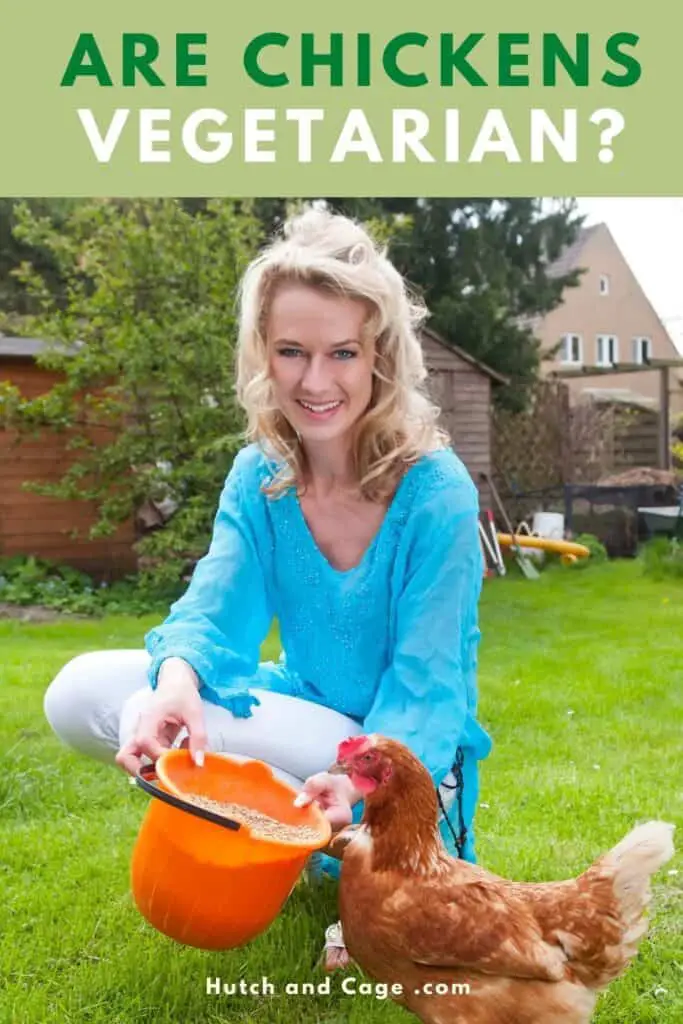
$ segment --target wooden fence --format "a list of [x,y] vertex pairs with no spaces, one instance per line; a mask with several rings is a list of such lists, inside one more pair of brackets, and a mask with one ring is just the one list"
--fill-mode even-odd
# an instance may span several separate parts
[[[126,522],[110,537],[89,540],[88,531],[98,517],[94,502],[70,501],[36,494],[23,488],[27,481],[58,482],[78,454],[68,449],[70,434],[45,430],[36,438],[20,438],[16,431],[0,427],[0,556],[31,555],[72,565],[103,579],[115,579],[135,571],[136,560],[132,545],[135,538],[134,524]],[[53,372],[17,360],[0,368],[2,377],[19,387],[25,397],[32,397],[46,393],[58,379]]]
[[520,414],[498,409],[494,411],[492,423],[492,462],[494,478],[501,492],[510,496],[558,490],[570,483],[595,483],[608,476],[635,466],[657,467],[658,463],[658,412],[620,403],[604,403],[586,402],[570,407],[569,390],[563,382],[542,380],[537,383],[528,409]]

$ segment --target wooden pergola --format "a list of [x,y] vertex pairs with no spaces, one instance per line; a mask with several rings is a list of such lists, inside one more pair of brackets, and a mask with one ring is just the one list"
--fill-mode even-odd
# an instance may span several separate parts
[[551,371],[547,376],[559,379],[572,379],[595,376],[636,373],[648,371],[658,372],[660,381],[659,418],[659,468],[670,470],[671,464],[670,439],[670,369],[683,367],[683,358],[675,359],[658,359],[654,358],[640,363],[613,363],[605,365],[585,365],[574,367],[568,367]]

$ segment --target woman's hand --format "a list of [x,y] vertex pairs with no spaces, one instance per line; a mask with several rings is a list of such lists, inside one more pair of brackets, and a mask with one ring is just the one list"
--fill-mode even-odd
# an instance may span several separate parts
[[360,795],[346,775],[339,775],[326,772],[321,772],[309,777],[305,782],[303,789],[294,800],[295,806],[306,806],[315,800],[323,810],[332,827],[336,831],[350,824],[352,820],[352,806],[360,799]]
[[185,727],[188,732],[188,745],[195,764],[202,766],[207,742],[202,705],[198,690],[198,679],[192,667],[179,658],[170,658],[162,663],[157,686],[145,711],[141,714],[135,734],[119,751],[115,762],[134,777],[140,769],[143,755],[154,761],[166,750],[171,748],[181,729]]

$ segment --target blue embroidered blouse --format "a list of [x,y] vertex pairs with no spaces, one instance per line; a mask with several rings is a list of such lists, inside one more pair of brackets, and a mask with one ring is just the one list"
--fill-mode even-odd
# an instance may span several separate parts
[[[405,742],[428,768],[437,787],[451,767],[458,744],[476,760],[487,755],[491,740],[476,721],[477,608],[483,570],[478,531],[478,492],[461,462],[450,448],[425,455],[405,473],[375,537],[357,566],[344,572],[333,568],[319,549],[307,525],[294,490],[274,499],[262,494],[262,485],[277,468],[254,444],[237,455],[222,492],[209,551],[197,565],[186,594],[172,606],[168,618],[144,638],[151,656],[150,681],[154,687],[161,661],[174,655],[191,663],[202,683],[201,695],[241,716],[252,714],[249,685],[270,688],[331,707],[359,721],[366,732],[378,732]],[[278,666],[259,667],[260,647],[275,615],[278,619],[284,653]]]

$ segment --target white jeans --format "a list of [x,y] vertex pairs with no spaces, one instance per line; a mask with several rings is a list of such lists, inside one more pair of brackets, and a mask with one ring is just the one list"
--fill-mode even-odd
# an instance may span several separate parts
[[[142,710],[153,694],[146,677],[150,658],[145,650],[113,650],[84,653],[67,663],[47,689],[44,700],[45,714],[53,730],[62,741],[83,754],[113,764],[117,750],[133,736]],[[237,718],[228,710],[204,700],[203,705],[209,750],[267,762],[278,776],[298,789],[307,777],[328,767],[335,761],[337,744],[362,730],[357,723],[340,713],[312,702],[270,691],[255,688],[250,690],[262,703],[253,707],[251,718]]]

